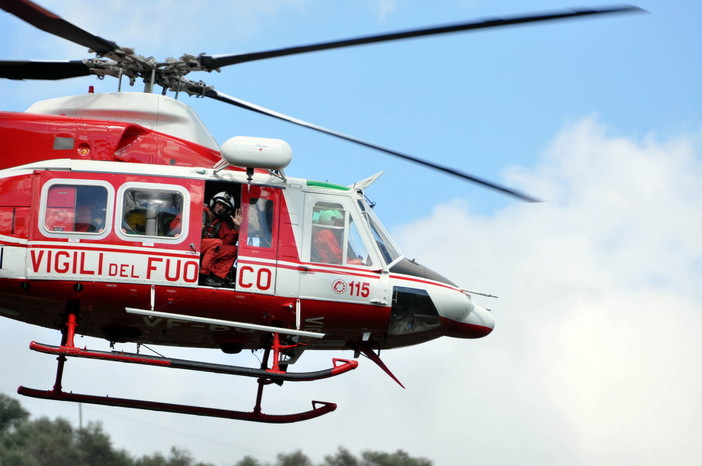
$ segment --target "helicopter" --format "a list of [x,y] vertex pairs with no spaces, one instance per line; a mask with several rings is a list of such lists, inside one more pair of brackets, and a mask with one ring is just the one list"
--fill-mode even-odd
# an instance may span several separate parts
[[[0,0],[1,9],[37,28],[90,49],[95,58],[65,61],[0,61],[0,78],[20,80],[56,80],[93,75],[118,78],[118,92],[60,97],[37,102],[24,112],[0,112],[0,315],[62,332],[59,346],[32,342],[29,349],[58,357],[54,387],[46,391],[20,386],[17,393],[30,397],[272,423],[302,422],[336,410],[334,402],[313,401],[311,410],[289,414],[268,414],[261,409],[265,386],[335,377],[355,369],[362,354],[402,385],[380,358],[380,351],[420,344],[441,337],[476,339],[490,335],[496,323],[491,311],[473,302],[473,296],[494,296],[469,290],[404,255],[394,243],[365,194],[381,173],[347,186],[287,176],[285,169],[292,159],[292,147],[281,139],[235,136],[218,145],[192,108],[176,98],[181,94],[209,98],[383,152],[524,201],[538,201],[534,197],[456,169],[390,149],[229,96],[200,81],[187,80],[188,73],[218,71],[224,67],[258,60],[402,39],[589,16],[642,11],[631,6],[578,9],[483,20],[238,55],[189,55],[160,62],[88,32],[28,0]],[[257,381],[254,409],[245,411],[66,392],[61,384],[68,357],[250,377]],[[102,351],[76,346],[75,335],[95,337],[111,342],[217,349],[231,355],[246,350],[263,350],[261,367],[244,367],[118,351]],[[309,373],[289,370],[307,350],[354,351],[354,359],[333,358],[330,367]],[[121,92],[124,79],[132,86],[138,79],[144,80],[144,93]]]

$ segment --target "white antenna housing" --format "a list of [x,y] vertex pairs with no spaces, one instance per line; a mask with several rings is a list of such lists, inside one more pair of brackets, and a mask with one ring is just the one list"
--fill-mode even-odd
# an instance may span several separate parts
[[275,169],[282,169],[288,166],[292,158],[292,149],[288,143],[279,139],[262,138],[242,136],[238,136],[228,139],[221,147],[222,159],[230,165],[246,168]]

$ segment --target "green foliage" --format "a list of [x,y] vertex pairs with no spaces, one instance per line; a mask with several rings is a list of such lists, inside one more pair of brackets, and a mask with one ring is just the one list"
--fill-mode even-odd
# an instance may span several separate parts
[[299,450],[295,450],[297,451],[291,453],[285,454],[282,453],[277,455],[278,461],[275,466],[313,466],[313,464],[309,458],[303,453]]
[[[391,453],[367,451],[362,452],[360,459],[343,447],[339,447],[335,455],[325,456],[324,461],[318,466],[432,466],[432,462],[424,458],[414,458],[410,456],[405,452],[401,450]],[[278,454],[276,466],[313,466],[312,462],[305,454],[298,450],[292,453],[286,454]],[[254,466],[259,465],[259,463],[250,463]],[[238,463],[234,466],[240,466]]]
[[192,454],[186,450],[182,450],[172,446],[168,459],[159,453],[153,455],[145,456],[131,463],[123,463],[136,466],[212,466],[210,463],[196,463],[192,456]]
[[399,450],[394,453],[367,451],[361,452],[361,458],[358,458],[343,447],[339,447],[335,456],[325,456],[324,463],[320,466],[431,466],[433,462],[424,458],[413,458],[403,451]]
[[[210,464],[197,462],[189,451],[172,447],[168,456],[158,453],[135,458],[123,450],[115,450],[109,437],[104,431],[100,423],[89,423],[87,427],[76,429],[67,420],[59,418],[52,420],[45,417],[30,419],[29,413],[23,409],[18,401],[0,393],[0,466],[64,466],[68,464],[79,466],[214,466]],[[432,461],[422,458],[413,458],[401,450],[391,453],[364,451],[359,458],[343,447],[339,447],[335,455],[325,456],[323,462],[316,466],[432,466]],[[246,456],[232,466],[314,466],[312,460],[300,450],[289,453],[279,453],[275,464],[262,463],[252,456]]]
[[432,462],[424,458],[412,458],[406,452],[399,450],[394,453],[374,452],[366,451],[362,453],[362,460],[360,464],[362,466],[431,466]]
[[0,466],[64,466],[68,464],[79,466],[212,466],[196,462],[188,451],[172,448],[168,458],[160,454],[134,459],[124,450],[116,450],[100,423],[89,423],[86,428],[75,429],[67,420],[60,418],[53,420],[44,417],[34,420],[29,420],[29,413],[21,407],[20,402],[0,393]]
[[12,428],[3,430],[0,439],[0,465],[62,466],[69,464],[92,466],[131,466],[130,459],[126,452],[113,449],[109,438],[103,431],[100,423],[91,423],[85,429],[74,429],[66,419],[51,420],[45,417],[29,421],[25,410],[15,411],[15,417],[7,417]]
[[25,421],[29,418],[29,413],[23,409],[18,401],[4,394],[0,394],[0,434],[5,434],[14,429],[19,424]]
[[325,456],[323,466],[359,466],[359,462],[357,458],[346,449],[340,446],[335,456]]
[[234,466],[265,466],[261,463],[256,459],[252,457],[247,455],[236,463],[235,464]]

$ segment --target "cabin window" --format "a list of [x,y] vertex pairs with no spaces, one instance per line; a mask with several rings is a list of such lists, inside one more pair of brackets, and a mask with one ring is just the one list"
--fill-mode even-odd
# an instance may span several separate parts
[[310,252],[312,261],[331,264],[372,265],[370,257],[357,227],[349,213],[339,203],[317,202],[314,207],[312,218],[312,239]]
[[105,186],[86,184],[82,182],[56,182],[45,185],[44,192],[45,205],[43,211],[43,229],[51,235],[72,233],[98,236],[106,232],[108,223],[108,214],[107,209],[109,192]]
[[273,218],[274,206],[272,200],[260,198],[253,198],[249,199],[248,216],[247,246],[270,248],[272,246]]
[[120,229],[121,233],[128,236],[145,236],[169,238],[179,238],[183,232],[183,228],[186,222],[183,217],[185,201],[185,195],[181,190],[158,187],[150,188],[139,186],[124,188],[122,194],[122,213]]

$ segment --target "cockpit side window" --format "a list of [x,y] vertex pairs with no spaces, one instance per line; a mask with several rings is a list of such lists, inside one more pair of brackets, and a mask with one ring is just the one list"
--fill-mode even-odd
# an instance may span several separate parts
[[313,208],[312,225],[311,260],[315,262],[333,264],[366,265],[371,266],[372,262],[358,229],[348,211],[340,203],[317,202]]
[[323,202],[319,202],[315,204],[312,217],[312,228],[311,261],[332,264],[341,264],[343,256],[342,245],[344,240],[345,232],[345,211],[341,204]]
[[364,242],[363,242],[356,224],[353,221],[352,216],[349,220],[349,230],[346,254],[346,263],[356,265],[364,265],[369,266],[373,265],[372,261]]
[[402,255],[393,242],[372,210],[368,210],[368,217],[373,237],[378,247],[385,262],[389,265],[402,256]]

